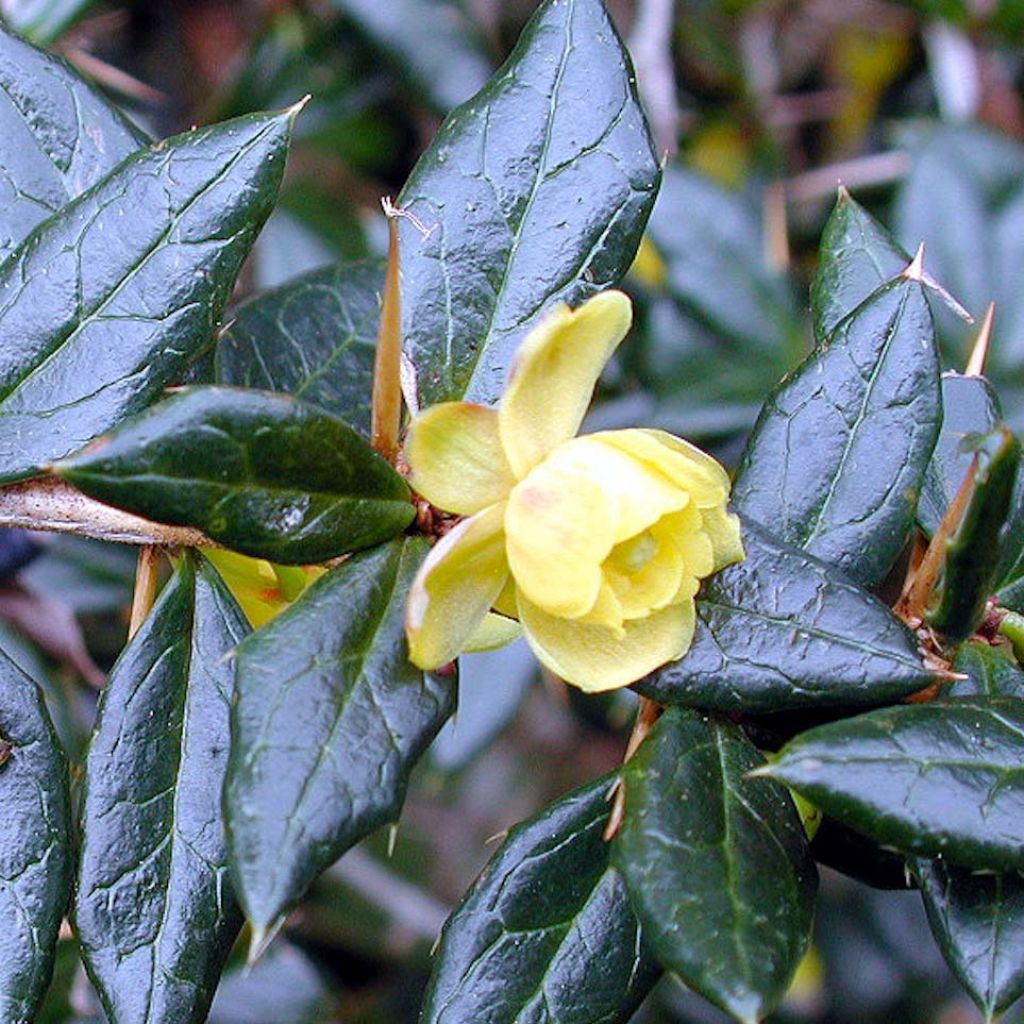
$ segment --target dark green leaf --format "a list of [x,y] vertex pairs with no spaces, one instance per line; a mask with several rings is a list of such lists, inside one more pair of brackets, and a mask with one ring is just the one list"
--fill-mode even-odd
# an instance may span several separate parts
[[949,965],[989,1022],[1024,992],[1024,878],[1019,874],[978,874],[934,860],[917,859],[914,870],[919,879],[924,903],[935,938]]
[[943,418],[940,434],[925,476],[917,511],[917,521],[929,536],[934,533],[960,487],[969,468],[974,454],[971,442],[973,438],[990,433],[1001,419],[999,401],[991,385],[984,377],[967,376],[949,371],[942,376],[942,396]]
[[913,877],[908,875],[905,858],[901,855],[886,849],[859,833],[826,816],[823,816],[810,844],[810,852],[816,861],[874,888],[886,890],[904,890],[913,886]]
[[556,802],[513,830],[445,925],[421,1020],[425,1024],[502,1024],[513,1021],[542,1021],[546,1024],[611,1024],[628,1021],[660,971],[647,951],[618,873],[609,863],[609,846],[602,837],[609,811],[608,794],[611,778],[607,776]]
[[242,920],[226,879],[227,854],[220,802],[229,749],[229,709],[233,686],[230,653],[249,630],[241,613],[213,569],[185,554],[149,617],[122,653],[102,695],[96,728],[86,759],[82,814],[82,849],[74,918],[85,962],[114,1024],[202,1024],[222,967]]
[[624,822],[614,845],[613,861],[622,874],[645,934],[662,964],[701,994],[745,1022],[759,1021],[783,996],[808,943],[817,878],[794,802],[780,785],[763,788],[746,774],[764,763],[762,757],[736,727],[687,709],[670,708],[657,723],[623,773],[626,794]]
[[58,931],[70,894],[73,857],[71,835],[67,763],[45,709],[42,696],[35,683],[0,650],[0,740],[8,751],[0,770],[0,806],[3,810],[3,839],[0,843],[0,1019],[11,1024],[31,1024],[50,980]]
[[916,639],[885,605],[849,581],[841,572],[801,551],[776,541],[768,532],[747,518],[742,526],[746,560],[722,571],[706,583],[697,602],[697,624],[693,642],[686,656],[655,671],[636,687],[641,693],[664,704],[684,704],[729,711],[772,711],[815,705],[876,704],[894,700],[928,686],[934,679],[918,655]]
[[700,173],[674,165],[666,167],[648,231],[667,269],[669,291],[681,306],[719,337],[740,347],[774,355],[791,347],[800,334],[800,324],[786,278],[766,268],[763,257],[763,233],[758,213],[745,198],[728,192]]
[[1024,772],[1020,749],[1024,736],[1024,707],[1017,698],[971,698],[888,708],[806,731],[789,743],[763,772],[795,789],[827,813],[896,850],[941,857],[967,867],[1009,870],[1024,867],[1024,848],[1020,840],[1020,807],[1024,798]]
[[243,643],[238,652],[237,697],[232,726],[232,750],[226,798],[233,878],[258,942],[301,895],[320,872],[363,836],[397,816],[402,804],[408,772],[455,706],[455,679],[421,673],[408,662],[404,631],[404,612],[409,586],[428,548],[422,540],[396,541],[356,556],[324,576],[291,607]]
[[341,417],[365,433],[369,432],[372,375],[383,278],[383,264],[370,260],[315,271],[240,306],[217,348],[217,379],[221,383],[288,393]]
[[1007,696],[1024,699],[1024,674],[1012,654],[1002,646],[994,646],[981,641],[964,643],[959,649],[952,665],[953,671],[964,674],[969,678],[954,681],[945,692],[945,696],[952,697],[982,696],[989,697]]
[[461,398],[493,405],[503,391],[508,364],[524,335],[554,300],[575,304],[622,278],[631,263],[655,195],[659,176],[658,162],[637,96],[630,60],[600,0],[546,0],[526,28],[513,55],[480,94],[451,113],[410,178],[399,199],[431,231],[426,237],[409,221],[402,221],[403,327],[406,349],[415,377],[415,401],[420,405]]
[[[18,245],[33,228],[112,171],[124,159],[149,141],[61,59],[36,49],[0,26],[0,227],[0,262]],[[20,17],[29,15],[27,3],[14,6]]]
[[491,67],[484,50],[483,41],[457,0],[390,0],[386,4],[375,0],[333,0],[334,7],[349,18],[390,57],[398,69],[409,77],[421,97],[442,113],[463,102],[484,86],[490,76]]
[[17,0],[13,3],[5,4],[3,16],[14,29],[39,44],[47,44],[58,38],[62,33],[87,14],[96,4],[97,0]]
[[415,514],[407,485],[358,433],[341,420],[282,395],[226,388],[187,388],[149,410],[85,452],[56,466],[58,473],[91,496],[158,521],[196,527],[231,549],[285,564],[313,563],[387,540],[408,526]]
[[769,396],[747,447],[734,485],[733,500],[740,514],[770,525],[778,537],[844,569],[857,583],[870,587],[883,579],[908,537],[924,473],[938,434],[941,417],[941,396],[938,360],[931,317],[919,282],[900,278],[881,288],[836,327],[827,341]]
[[927,271],[978,317],[992,299],[998,304],[991,363],[1004,368],[1019,368],[1024,360],[1024,298],[1017,283],[1024,238],[1024,147],[1011,139],[975,125],[937,127],[915,153],[913,167],[898,192],[895,210],[896,234],[910,250],[925,243]]
[[938,633],[953,641],[964,640],[980,626],[985,616],[987,602],[996,586],[1006,521],[1011,507],[1020,455],[1020,446],[1012,433],[1004,426],[976,442],[975,451],[977,462],[973,471],[971,494],[958,526],[944,542],[944,562],[925,616],[928,625]]
[[896,276],[908,265],[910,258],[885,229],[841,188],[836,205],[823,231],[818,269],[811,288],[811,304],[816,339],[820,343],[825,341],[837,325],[882,285]]
[[252,116],[178,136],[129,157],[117,170],[38,228],[0,268],[0,432],[9,441],[0,452],[0,482],[30,476],[42,466],[72,452],[149,402],[213,341],[217,323],[245,255],[274,201],[285,159],[292,113]]

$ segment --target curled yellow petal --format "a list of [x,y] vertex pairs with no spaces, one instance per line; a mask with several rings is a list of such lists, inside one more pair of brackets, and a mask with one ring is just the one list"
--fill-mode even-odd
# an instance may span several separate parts
[[449,402],[431,406],[413,418],[406,438],[405,453],[410,472],[409,481],[412,487],[435,507],[461,515],[472,515],[504,499],[515,482],[503,450],[498,429],[498,413],[494,409],[466,402]]
[[613,547],[617,525],[614,506],[609,504],[604,489],[584,476],[561,470],[556,464],[544,463],[514,489],[509,498],[505,520],[508,561],[519,591],[554,615],[574,617],[585,614],[594,606],[602,585],[601,564]]
[[736,514],[727,512],[722,506],[702,510],[703,530],[712,544],[714,565],[712,571],[716,572],[729,565],[742,561],[746,557],[741,539],[740,520]]
[[498,503],[459,524],[441,539],[430,552],[416,576],[406,605],[406,629],[410,660],[422,669],[436,669],[451,661],[467,646],[505,584],[508,573],[502,530],[504,506]]
[[621,630],[614,630],[604,626],[554,617],[519,595],[519,614],[528,642],[539,660],[559,677],[587,692],[598,692],[618,688],[634,682],[663,664],[681,657],[690,646],[695,625],[695,608],[692,600],[681,601],[643,618],[625,621]]
[[596,295],[574,311],[561,305],[545,316],[529,334],[519,349],[499,411],[501,439],[510,464],[520,479],[561,443],[575,436],[590,403],[598,379],[606,363],[629,330],[632,314],[630,300],[620,291],[606,291]]

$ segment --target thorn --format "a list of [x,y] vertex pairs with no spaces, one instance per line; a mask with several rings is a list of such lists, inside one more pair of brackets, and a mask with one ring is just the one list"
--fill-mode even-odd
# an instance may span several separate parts
[[924,283],[924,244],[922,241],[912,261],[904,270],[900,276],[908,280],[916,281]]
[[307,94],[296,103],[284,111],[288,116],[294,120],[297,116],[308,104],[312,98],[311,94]]
[[774,776],[771,775],[772,765],[769,763],[750,770],[744,774],[744,778],[771,778]]
[[393,857],[398,835],[398,823],[392,823],[389,827],[388,831],[387,854],[387,858],[390,859]]
[[995,303],[990,301],[975,340],[965,371],[965,376],[979,377],[984,375],[984,369],[989,351],[994,321]]
[[503,842],[509,833],[507,829],[496,833],[484,840],[484,845],[491,845],[497,842]]
[[840,183],[837,187],[837,203],[847,202],[851,200],[851,195],[845,184]]
[[249,947],[246,959],[246,968],[251,969],[264,954],[273,941],[284,922],[285,918],[281,916],[271,925],[269,929],[265,929],[261,926],[251,925],[251,933]]

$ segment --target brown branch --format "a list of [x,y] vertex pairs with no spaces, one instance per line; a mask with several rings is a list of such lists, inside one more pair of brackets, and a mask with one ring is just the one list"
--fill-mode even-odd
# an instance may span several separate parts
[[219,546],[200,531],[190,528],[157,523],[112,507],[87,497],[63,481],[53,478],[40,478],[0,488],[0,527],[18,527],[33,530],[74,534],[117,543],[190,547]]

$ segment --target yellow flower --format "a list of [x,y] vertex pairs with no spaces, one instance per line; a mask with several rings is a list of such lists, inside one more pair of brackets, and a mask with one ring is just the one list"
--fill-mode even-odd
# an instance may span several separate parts
[[663,431],[638,429],[608,431],[575,437],[602,369],[627,332],[632,318],[629,299],[620,292],[607,290],[574,311],[560,305],[529,334],[519,350],[499,409],[459,401],[431,406],[413,418],[405,445],[411,485],[435,507],[465,517],[435,545],[418,573],[408,600],[406,626],[412,662],[425,669],[438,668],[464,651],[505,643],[522,630],[539,660],[562,679],[590,692],[625,686],[664,663],[681,657],[691,644],[695,619],[694,598],[701,579],[744,557],[737,516],[726,512],[729,477],[714,459],[688,443]]

